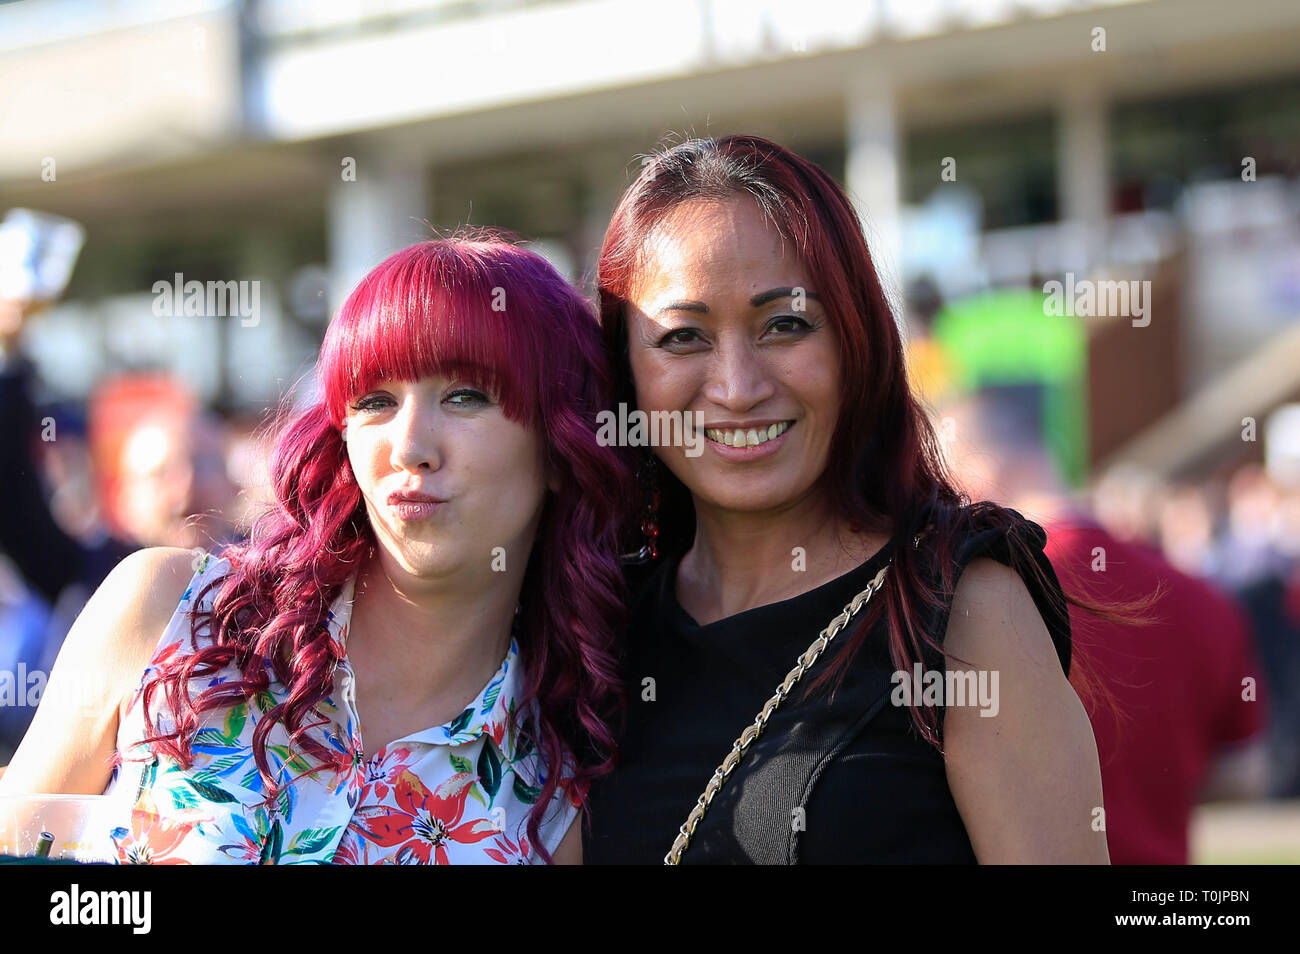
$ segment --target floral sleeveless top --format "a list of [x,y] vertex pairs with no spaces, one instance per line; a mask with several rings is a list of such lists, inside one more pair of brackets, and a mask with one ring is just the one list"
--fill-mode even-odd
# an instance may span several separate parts
[[[141,695],[145,681],[159,665],[193,651],[190,626],[195,600],[209,582],[230,572],[228,559],[205,556],[164,632],[118,731],[119,760],[105,793],[121,799],[120,825],[112,832],[120,863],[191,864],[374,864],[537,863],[541,859],[527,837],[527,819],[545,781],[544,765],[523,728],[532,716],[517,711],[523,672],[516,642],[478,697],[454,721],[412,734],[368,754],[362,749],[352,671],[344,654],[355,579],[349,581],[331,607],[327,624],[339,654],[332,694],[317,707],[323,724],[309,730],[313,739],[336,755],[332,763],[319,768],[319,758],[290,750],[285,726],[276,724],[267,737],[266,752],[271,770],[287,780],[308,771],[283,789],[273,805],[265,806],[265,787],[253,756],[252,739],[258,720],[284,697],[285,687],[273,678],[268,691],[230,708],[206,713],[193,742],[193,764],[189,769],[149,751]],[[547,850],[553,853],[578,813],[580,798],[565,777],[538,832]],[[236,670],[191,682],[191,692],[239,678]],[[210,610],[216,587],[198,607]],[[163,709],[159,720],[169,728],[174,724]],[[151,705],[165,705],[159,693]]]

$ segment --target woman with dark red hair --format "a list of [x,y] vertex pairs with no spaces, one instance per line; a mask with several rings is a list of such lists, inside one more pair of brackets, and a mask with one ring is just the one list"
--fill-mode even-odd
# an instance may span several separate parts
[[705,437],[703,454],[667,444],[643,454],[642,577],[633,594],[625,666],[630,708],[617,771],[593,788],[587,862],[807,863],[830,862],[1107,862],[1097,751],[1087,716],[1069,681],[1070,631],[1062,590],[1043,550],[1045,533],[1017,512],[960,496],[945,470],[933,430],[908,386],[899,332],[851,203],[825,172],[774,143],[746,136],[684,142],[649,160],[614,212],[599,260],[600,306],[608,353],[616,368],[616,399],[648,415],[678,414]]
[[610,386],[595,317],[581,297],[537,254],[488,235],[423,242],[391,256],[359,283],[326,333],[319,364],[323,398],[283,424],[270,465],[276,505],[255,524],[249,543],[195,559],[189,551],[151,547],[124,560],[98,590],[69,635],[34,723],[0,784],[0,792],[108,793],[121,799],[121,822],[114,834],[120,861],[167,863],[421,863],[581,861],[578,815],[588,784],[610,766],[618,682],[613,640],[625,620],[616,522],[632,478],[614,450],[597,441],[595,418],[608,403]]

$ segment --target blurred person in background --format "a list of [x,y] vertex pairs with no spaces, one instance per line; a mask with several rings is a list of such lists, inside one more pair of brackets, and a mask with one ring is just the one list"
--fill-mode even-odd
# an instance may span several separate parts
[[34,368],[21,349],[21,335],[28,321],[45,306],[37,301],[0,299],[0,486],[5,487],[7,508],[0,522],[0,551],[10,558],[28,586],[53,607],[65,587],[76,582],[93,588],[131,548],[127,542],[95,534],[85,543],[70,534],[55,520],[40,473],[41,462],[38,447],[59,440],[58,420],[38,417],[30,394]]
[[20,347],[23,331],[48,302],[24,298],[0,298],[0,486],[4,491],[4,509],[0,517],[0,559],[6,566],[0,573],[0,680],[6,681],[0,693],[15,692],[15,702],[0,706],[0,765],[7,763],[32,718],[37,698],[17,705],[22,674],[48,673],[66,632],[95,588],[133,547],[96,524],[93,504],[63,495],[56,508],[49,496],[41,468],[48,462],[55,463],[61,477],[73,477],[72,470],[86,461],[77,452],[83,445],[76,429],[65,419],[38,414],[30,393],[35,369]]
[[956,386],[956,365],[943,344],[933,336],[933,321],[943,306],[943,296],[937,284],[928,276],[922,276],[911,283],[907,292],[907,313],[909,332],[905,345],[906,375],[914,390],[922,400],[932,408],[941,405],[951,397]]
[[1070,610],[1078,654],[1089,659],[1109,698],[1086,700],[1100,754],[1106,829],[1113,864],[1186,864],[1189,860],[1189,827],[1194,804],[1204,797],[1261,797],[1268,789],[1268,771],[1262,673],[1246,618],[1233,601],[1206,582],[1179,571],[1153,547],[1137,540],[1121,540],[1092,518],[1084,500],[1065,488],[1045,447],[1040,424],[1006,395],[990,389],[944,407],[941,427],[950,463],[960,480],[977,484],[981,492],[1019,509],[1049,531],[1046,550],[1068,593],[1082,590],[1093,599],[1123,601],[1152,599],[1153,624],[1125,627]]
[[109,521],[116,532],[141,546],[166,546],[207,549],[238,538],[233,519],[238,488],[228,475],[227,458],[228,431],[224,420],[203,409],[194,395],[167,374],[136,374],[115,378],[100,388],[91,400],[90,420],[91,446]]
[[1282,797],[1300,796],[1300,607],[1292,606],[1300,578],[1300,564],[1296,551],[1300,528],[1295,522],[1297,494],[1286,494],[1263,467],[1249,463],[1236,470],[1227,482],[1225,529],[1209,558],[1215,578],[1233,592],[1249,616],[1258,638],[1261,656],[1270,676],[1270,697],[1274,728],[1271,746],[1273,761],[1273,794]]
[[1090,499],[1092,514],[1108,532],[1120,540],[1156,546],[1160,538],[1158,518],[1159,510],[1158,502],[1163,499],[1166,489],[1160,479],[1143,468],[1124,464],[1110,468],[1094,482]]
[[1156,507],[1159,535],[1159,548],[1167,559],[1182,572],[1195,577],[1217,579],[1213,557],[1216,520],[1211,502],[1201,487],[1190,485],[1176,485],[1167,489]]

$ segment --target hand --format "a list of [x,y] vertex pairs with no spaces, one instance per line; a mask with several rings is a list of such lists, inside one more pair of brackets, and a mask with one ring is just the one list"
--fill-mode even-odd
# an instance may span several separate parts
[[0,353],[11,353],[16,349],[17,343],[28,320],[48,306],[50,302],[31,299],[0,298]]

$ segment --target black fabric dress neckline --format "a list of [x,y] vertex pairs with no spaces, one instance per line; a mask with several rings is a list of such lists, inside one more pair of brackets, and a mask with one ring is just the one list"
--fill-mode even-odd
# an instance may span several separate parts
[[[841,575],[802,593],[783,600],[754,607],[709,623],[699,623],[681,605],[676,596],[676,575],[681,556],[670,557],[661,565],[652,586],[659,606],[666,608],[673,631],[685,642],[724,656],[770,694],[821,631],[870,581],[883,564],[889,561],[894,550],[894,540],[890,539],[869,558]],[[759,630],[763,638],[755,638]]]

